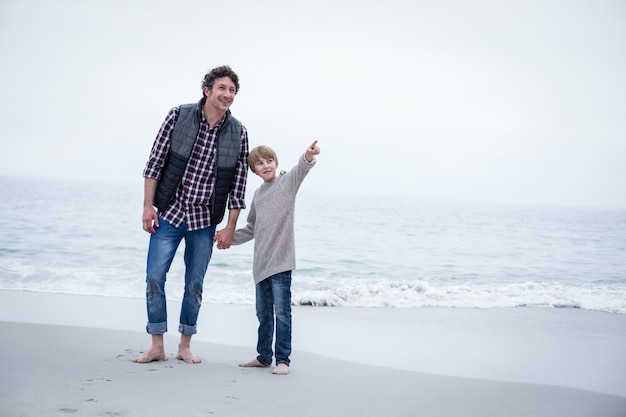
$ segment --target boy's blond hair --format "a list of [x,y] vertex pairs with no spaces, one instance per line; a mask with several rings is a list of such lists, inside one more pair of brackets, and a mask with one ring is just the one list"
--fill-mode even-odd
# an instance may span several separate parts
[[274,150],[267,146],[263,145],[256,147],[250,151],[248,159],[249,166],[251,171],[254,172],[254,165],[262,159],[273,159],[278,167],[278,159],[276,154]]

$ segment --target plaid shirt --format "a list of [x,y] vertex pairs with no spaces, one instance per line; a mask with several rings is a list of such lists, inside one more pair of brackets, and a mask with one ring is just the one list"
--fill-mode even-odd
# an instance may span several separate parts
[[[178,187],[173,202],[161,215],[166,221],[174,226],[179,227],[185,222],[188,231],[199,230],[210,226],[211,222],[209,204],[215,187],[217,138],[220,127],[224,119],[211,128],[202,113],[198,137],[182,180],[182,186]],[[161,172],[170,147],[170,140],[172,131],[180,109],[176,107],[169,112],[160,129],[154,143],[143,173],[144,178],[160,179]],[[228,202],[228,209],[245,209],[245,195],[247,176],[248,141],[247,130],[242,125],[241,136],[241,149]]]

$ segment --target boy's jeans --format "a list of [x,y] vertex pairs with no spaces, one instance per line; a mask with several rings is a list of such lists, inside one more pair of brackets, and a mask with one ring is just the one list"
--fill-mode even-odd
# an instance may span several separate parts
[[164,334],[167,330],[167,317],[165,288],[166,276],[181,240],[185,238],[185,246],[184,261],[186,266],[185,273],[185,287],[180,316],[179,332],[188,335],[196,334],[197,319],[202,300],[203,282],[212,253],[215,230],[215,226],[199,230],[188,232],[184,223],[178,228],[174,227],[159,216],[159,226],[150,238],[147,262],[146,279],[147,286],[146,295],[148,322],[146,329],[149,334]]
[[273,275],[257,284],[256,285],[256,311],[259,322],[257,350],[258,354],[257,359],[262,365],[272,365],[272,343],[274,332],[274,314],[275,312],[276,331],[275,354],[276,364],[290,364],[292,319],[291,308],[291,271],[287,271]]

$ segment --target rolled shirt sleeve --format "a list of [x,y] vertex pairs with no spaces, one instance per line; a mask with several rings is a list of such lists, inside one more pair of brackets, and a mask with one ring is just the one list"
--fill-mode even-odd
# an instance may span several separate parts
[[171,109],[162,124],[155,140],[143,172],[143,177],[160,180],[161,172],[164,165],[170,146],[170,138],[179,110],[177,106],[176,108]]
[[236,168],[230,195],[229,196],[229,209],[246,209],[245,196],[247,182],[249,146],[248,136],[246,128],[242,125],[241,134],[241,144],[240,153]]

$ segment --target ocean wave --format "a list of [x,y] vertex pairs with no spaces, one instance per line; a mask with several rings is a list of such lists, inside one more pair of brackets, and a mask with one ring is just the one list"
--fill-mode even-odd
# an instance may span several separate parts
[[436,285],[426,281],[411,283],[402,283],[390,281],[381,281],[368,283],[342,282],[324,288],[300,287],[294,283],[293,303],[297,305],[312,306],[347,307],[382,307],[405,308],[428,307],[485,308],[510,307],[540,307],[573,308],[626,314],[626,284],[589,284],[577,286],[555,282],[491,283]]

